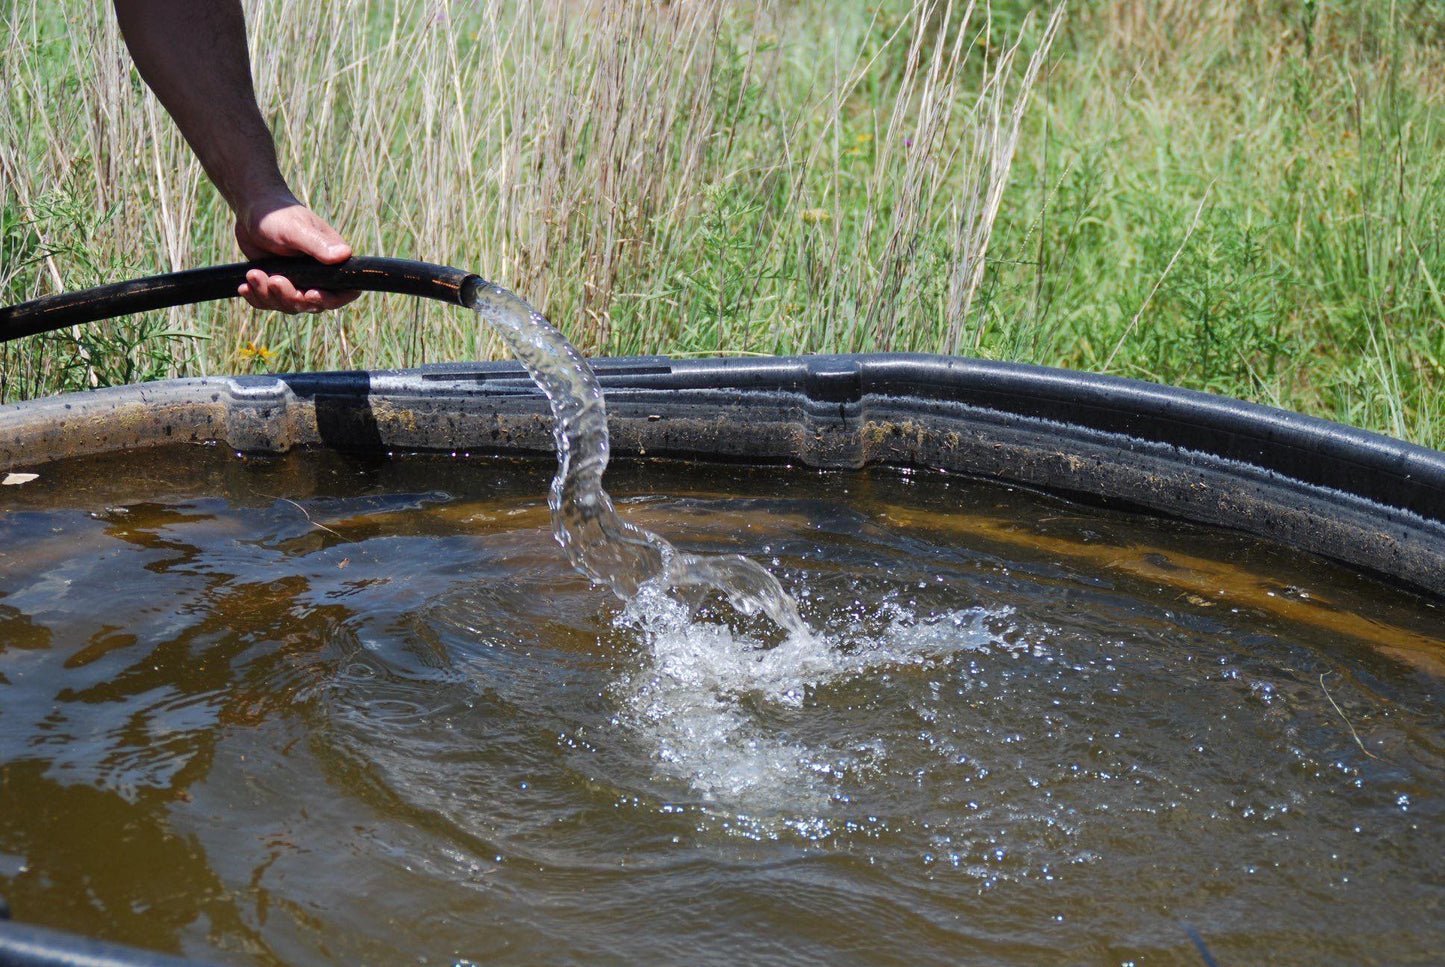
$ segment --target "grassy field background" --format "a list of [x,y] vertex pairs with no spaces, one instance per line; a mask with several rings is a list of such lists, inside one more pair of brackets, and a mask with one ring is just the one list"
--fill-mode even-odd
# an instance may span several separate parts
[[[1072,3],[1066,10],[1014,1],[969,9],[940,2],[803,0],[649,3],[591,0],[315,3],[248,3],[259,102],[276,130],[283,168],[299,193],[343,230],[358,251],[467,266],[525,295],[588,352],[697,354],[910,350],[956,352],[1136,376],[1285,406],[1442,447],[1445,435],[1445,8],[1437,2]],[[132,71],[106,3],[0,1],[0,302],[237,258],[228,214],[166,117]],[[167,375],[403,365],[503,355],[466,312],[372,294],[345,311],[318,318],[259,314],[236,302],[134,318],[0,345],[0,401]]]

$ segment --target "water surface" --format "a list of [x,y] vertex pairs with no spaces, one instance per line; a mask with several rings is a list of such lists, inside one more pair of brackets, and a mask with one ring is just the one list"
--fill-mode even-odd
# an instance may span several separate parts
[[70,461],[0,495],[0,890],[18,919],[223,963],[1202,964],[1182,925],[1191,924],[1221,963],[1431,963],[1445,944],[1445,757],[1440,610],[1369,579],[1232,534],[1124,516],[939,474],[622,463],[608,478],[622,514],[693,552],[744,553],[774,570],[817,635],[781,641],[774,625],[707,600],[695,620],[667,601],[621,602],[574,571],[551,537],[544,462],[419,457],[362,461],[324,453],[245,461],[219,448],[179,448],[157,456]]

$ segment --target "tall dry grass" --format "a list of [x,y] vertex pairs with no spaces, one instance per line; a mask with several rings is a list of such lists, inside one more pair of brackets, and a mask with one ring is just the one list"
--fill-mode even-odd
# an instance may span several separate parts
[[[1031,89],[1059,27],[1060,12],[1004,37],[985,8],[942,0],[898,0],[873,6],[769,0],[642,4],[614,0],[395,3],[331,0],[322,3],[248,2],[257,97],[276,134],[281,162],[297,193],[341,228],[357,250],[468,266],[526,295],[588,352],[954,349],[978,344],[972,314]],[[0,292],[6,302],[140,274],[236,260],[227,214],[178,135],[132,70],[107,5],[66,0],[48,6],[9,4],[0,23],[0,76],[13,80],[0,99],[0,200],[4,213]],[[373,296],[319,321],[260,314],[234,302],[40,337],[0,349],[0,398],[176,373],[398,365],[499,355],[500,345],[467,315],[398,298]]]

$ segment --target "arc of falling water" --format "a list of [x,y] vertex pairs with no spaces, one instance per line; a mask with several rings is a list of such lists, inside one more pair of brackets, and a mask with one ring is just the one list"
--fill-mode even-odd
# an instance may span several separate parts
[[609,459],[609,439],[602,388],[584,357],[544,317],[519,297],[499,286],[483,282],[470,295],[468,304],[498,333],[547,398],[555,421],[554,432],[559,463],[549,497],[554,534],[573,566],[594,581],[608,586],[623,600],[631,600],[643,587],[703,589],[716,588],[743,614],[765,613],[788,635],[809,634],[794,601],[769,571],[741,555],[697,555],[681,552],[662,537],[620,518],[601,481]]

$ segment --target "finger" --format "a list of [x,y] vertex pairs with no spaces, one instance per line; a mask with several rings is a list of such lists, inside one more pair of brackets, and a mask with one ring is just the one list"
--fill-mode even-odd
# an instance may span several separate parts
[[312,289],[305,294],[309,303],[319,311],[327,311],[339,308],[354,301],[361,295],[360,291],[350,290],[336,292]]
[[325,264],[335,264],[345,261],[353,255],[352,247],[327,223],[309,210],[306,214],[307,231],[306,246],[303,250]]
[[289,287],[289,282],[280,276],[269,276],[262,272],[248,273],[248,286],[250,294],[246,301],[258,309],[290,313],[294,314],[298,310],[291,305],[277,282],[285,282]]
[[271,299],[278,310],[290,314],[294,314],[312,309],[310,302],[299,292],[291,281],[284,276],[274,275],[269,277],[268,284]]
[[237,291],[249,304],[258,309],[294,314],[305,312],[314,313],[339,308],[357,299],[362,294],[354,289],[336,292],[308,288],[303,294],[286,276],[268,274],[258,269],[251,269],[246,276],[246,282],[239,286]]
[[254,291],[249,284],[244,284],[238,287],[238,293],[248,304],[257,309],[266,309],[268,307]]
[[258,270],[250,270],[246,276],[246,283],[239,287],[238,291],[243,297],[247,303],[257,309],[265,310],[273,308],[269,288],[269,280],[265,273]]
[[350,245],[327,226],[323,226],[330,238],[323,238],[319,247],[310,251],[313,256],[325,264],[338,264],[351,258],[353,251]]
[[266,273],[258,269],[251,269],[246,274],[246,287],[254,294],[261,298],[265,298],[268,293],[268,277]]
[[[303,292],[297,288],[295,298],[283,296],[281,300],[285,307],[284,311],[308,313],[319,313],[328,308],[328,293],[315,289],[309,289]],[[293,284],[287,279],[287,284]],[[273,286],[273,292],[277,291]]]
[[308,209],[297,207],[276,213],[268,218],[275,219],[274,230],[275,242],[299,254],[308,255],[325,264],[334,264],[347,260],[352,254],[352,249],[332,227]]
[[327,300],[326,309],[336,309],[349,304],[357,300],[363,293],[358,290],[346,290],[342,291],[325,293]]

